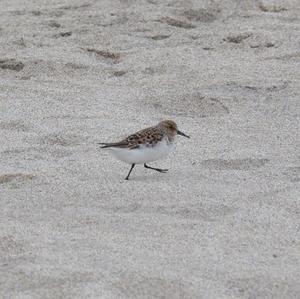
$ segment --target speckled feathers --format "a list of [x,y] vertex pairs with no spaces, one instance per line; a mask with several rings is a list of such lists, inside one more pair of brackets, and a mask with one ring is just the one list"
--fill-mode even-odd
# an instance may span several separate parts
[[118,142],[112,143],[99,143],[103,146],[101,148],[117,147],[119,148],[136,149],[142,146],[147,146],[152,147],[163,140],[164,136],[168,142],[172,143],[177,132],[177,127],[176,123],[170,120],[166,120],[161,122],[155,126],[146,128],[135,133],[129,136],[123,140]]

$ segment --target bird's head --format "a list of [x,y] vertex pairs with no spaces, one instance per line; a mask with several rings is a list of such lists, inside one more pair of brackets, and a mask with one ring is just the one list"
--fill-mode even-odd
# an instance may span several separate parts
[[176,134],[183,136],[187,138],[191,138],[189,136],[178,130],[177,124],[174,121],[170,120],[163,120],[165,121],[161,121],[158,125],[167,135],[173,138]]

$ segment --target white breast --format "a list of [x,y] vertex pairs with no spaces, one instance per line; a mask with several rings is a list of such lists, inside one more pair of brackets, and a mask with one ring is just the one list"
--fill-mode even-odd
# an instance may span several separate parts
[[148,162],[152,162],[161,159],[169,154],[173,147],[173,143],[169,143],[166,138],[165,138],[154,146],[141,146],[136,149],[132,149],[118,148],[114,147],[108,148],[115,157],[120,160],[129,164],[140,164]]

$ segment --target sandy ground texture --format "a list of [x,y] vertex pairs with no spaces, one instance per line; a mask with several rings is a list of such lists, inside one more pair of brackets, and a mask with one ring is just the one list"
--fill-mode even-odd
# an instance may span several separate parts
[[[300,0],[239,0],[177,0],[101,0],[42,0],[36,1],[0,0],[0,189],[0,298],[296,298],[300,298],[300,124]],[[135,169],[129,182],[124,180],[130,166],[116,160],[96,145],[101,141],[113,141],[166,118],[176,120],[180,129],[192,136],[190,140],[180,137],[175,151],[166,159],[151,165],[171,169],[166,175],[139,167]]]

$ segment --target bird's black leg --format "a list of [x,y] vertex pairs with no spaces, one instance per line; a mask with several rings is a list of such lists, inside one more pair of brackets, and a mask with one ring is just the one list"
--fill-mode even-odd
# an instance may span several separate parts
[[131,168],[128,174],[125,179],[125,180],[129,180],[129,177],[135,165],[136,164],[132,164]]
[[145,168],[155,170],[162,173],[166,173],[168,170],[169,169],[165,169],[155,168],[148,166],[145,162],[144,165]]

